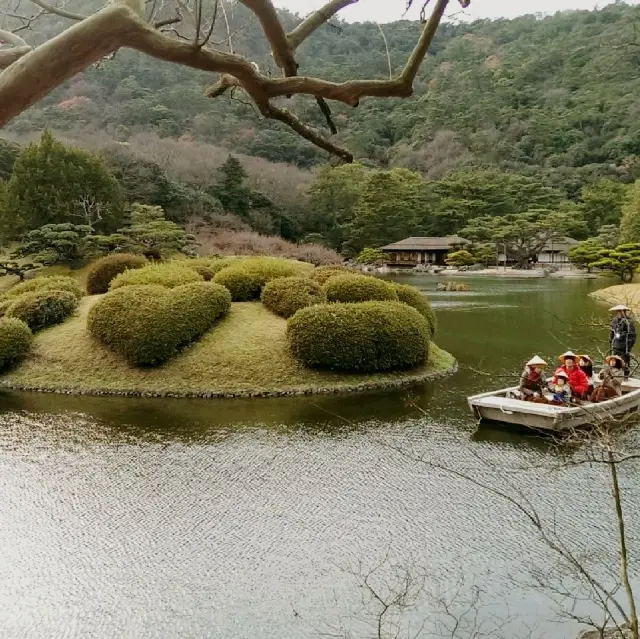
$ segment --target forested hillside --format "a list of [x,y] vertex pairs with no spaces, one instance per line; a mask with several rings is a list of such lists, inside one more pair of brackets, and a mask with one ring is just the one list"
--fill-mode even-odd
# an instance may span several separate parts
[[[523,173],[542,173],[575,196],[585,179],[634,173],[640,150],[640,45],[635,39],[640,7],[617,3],[598,11],[565,12],[541,19],[529,15],[518,19],[442,25],[420,74],[415,97],[409,100],[366,100],[356,109],[333,105],[339,136],[358,156],[381,166],[400,166],[420,170],[427,178],[438,179],[457,168],[491,164]],[[188,136],[239,152],[306,167],[325,161],[324,154],[277,123],[261,121],[239,95],[208,100],[203,93],[214,77],[165,63],[123,50],[72,81],[12,123],[10,129],[17,133],[49,127],[57,129],[104,128],[123,141],[136,131],[153,131],[162,136]],[[358,77],[384,77],[390,73],[384,41],[377,25],[336,23],[323,27],[299,49],[300,71],[337,80]],[[228,12],[234,50],[247,53],[264,68],[276,72],[260,27],[242,6],[230,2]],[[383,26],[393,71],[403,65],[414,42],[420,25],[404,21]],[[326,126],[314,100],[301,97],[293,101],[293,110],[320,128]],[[50,16],[42,35],[55,33],[60,19]],[[216,36],[222,49],[228,47],[222,27]],[[283,23],[293,26],[297,17],[283,12]]]

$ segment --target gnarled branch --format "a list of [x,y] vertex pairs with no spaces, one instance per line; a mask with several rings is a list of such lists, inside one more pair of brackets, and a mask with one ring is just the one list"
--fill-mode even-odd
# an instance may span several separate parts
[[[258,16],[275,57],[286,77],[272,78],[261,74],[255,65],[242,56],[175,39],[156,30],[143,19],[144,0],[112,0],[112,4],[87,18],[47,5],[44,0],[33,0],[39,6],[78,22],[53,39],[34,49],[25,46],[24,41],[14,34],[4,40],[13,47],[0,49],[0,106],[0,127],[85,68],[123,47],[133,49],[159,59],[197,69],[222,74],[219,82],[207,92],[212,97],[220,95],[230,87],[241,87],[265,116],[285,123],[307,140],[347,161],[352,161],[351,153],[329,141],[288,111],[272,105],[271,100],[278,97],[302,94],[314,96],[322,106],[324,100],[333,100],[356,107],[362,97],[409,97],[413,91],[413,83],[437,29],[449,0],[436,0],[432,15],[424,25],[418,41],[401,74],[386,80],[355,80],[339,83],[311,77],[297,76],[297,66],[293,54],[298,45],[325,21],[340,9],[358,0],[331,0],[324,8],[310,16],[287,36],[279,21],[271,0],[241,0]],[[469,0],[459,0],[465,6]],[[327,118],[328,108],[322,112]]]

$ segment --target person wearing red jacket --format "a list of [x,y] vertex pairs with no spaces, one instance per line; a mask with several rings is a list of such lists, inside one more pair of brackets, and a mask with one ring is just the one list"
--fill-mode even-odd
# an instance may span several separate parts
[[575,398],[580,399],[586,399],[589,387],[589,381],[583,370],[576,365],[577,355],[570,351],[563,353],[559,358],[562,363],[561,367],[556,370],[556,374],[561,371],[565,372],[568,378],[569,385]]

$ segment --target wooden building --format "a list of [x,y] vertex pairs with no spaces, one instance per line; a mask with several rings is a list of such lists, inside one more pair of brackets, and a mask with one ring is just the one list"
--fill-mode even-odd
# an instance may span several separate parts
[[411,237],[381,248],[386,257],[385,262],[387,266],[396,268],[401,267],[412,268],[420,264],[444,266],[446,257],[448,253],[461,248],[470,241],[455,235],[441,237]]

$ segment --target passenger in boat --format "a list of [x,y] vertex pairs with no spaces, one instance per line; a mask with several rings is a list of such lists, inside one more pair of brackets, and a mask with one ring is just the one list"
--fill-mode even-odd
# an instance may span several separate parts
[[611,322],[611,330],[610,337],[611,353],[622,357],[624,364],[624,373],[626,379],[630,374],[630,365],[631,351],[635,344],[636,340],[636,327],[634,321],[629,315],[630,309],[622,303],[613,307],[609,310],[615,314]]
[[579,400],[586,399],[589,386],[589,381],[586,375],[577,365],[577,355],[571,351],[566,351],[559,358],[562,363],[561,367],[556,370],[553,381],[555,383],[560,372],[564,372],[567,376],[568,381],[573,397]]
[[591,402],[598,402],[617,397],[622,396],[622,386],[624,379],[624,361],[619,355],[609,355],[605,360],[604,365],[598,376],[602,383],[594,391],[591,396]]
[[587,378],[588,382],[587,396],[590,396],[593,391],[595,386],[594,381],[593,362],[591,358],[585,354],[581,354],[578,359],[578,366],[585,374]]
[[544,368],[547,364],[544,360],[536,355],[527,362],[520,378],[520,383],[519,387],[520,399],[527,401],[532,401],[541,397],[543,392],[547,385],[547,381],[544,374]]
[[555,376],[555,380],[551,389],[552,395],[550,403],[554,405],[567,405],[571,402],[572,396],[572,392],[570,387],[568,374],[562,370],[556,372]]

